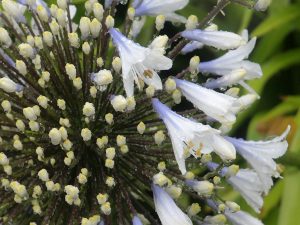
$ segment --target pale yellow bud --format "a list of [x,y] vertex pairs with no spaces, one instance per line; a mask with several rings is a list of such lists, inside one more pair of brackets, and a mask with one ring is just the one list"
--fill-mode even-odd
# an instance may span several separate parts
[[105,24],[108,29],[111,28],[115,27],[114,26],[114,24],[115,22],[113,17],[109,15],[109,17],[108,15],[105,21]]

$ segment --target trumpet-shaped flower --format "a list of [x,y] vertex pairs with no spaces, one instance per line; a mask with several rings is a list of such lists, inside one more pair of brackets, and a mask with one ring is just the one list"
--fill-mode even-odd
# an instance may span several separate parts
[[156,210],[162,224],[163,225],[192,225],[192,222],[190,218],[185,214],[182,211],[176,204],[172,198],[164,189],[158,186],[153,184],[152,187],[153,194],[154,198],[154,202]]
[[199,42],[205,45],[215,47],[215,48],[224,50],[237,48],[242,45],[246,44],[246,42],[243,38],[243,37],[234,33],[225,31],[218,31],[204,30],[197,29],[193,30],[188,30],[181,32],[181,36],[189,40]]
[[196,157],[202,153],[207,154],[214,151],[224,160],[231,160],[236,158],[235,149],[233,145],[227,141],[221,136],[219,131],[210,127],[210,126],[201,124],[185,118],[177,114],[163,104],[157,99],[153,99],[152,103],[155,110],[164,122],[168,130],[176,160],[179,166],[180,171],[184,174],[186,173],[185,158],[185,151],[187,150]]
[[247,59],[254,48],[256,42],[256,38],[251,39],[246,45],[243,45],[238,48],[234,50],[231,50],[222,56],[214,60],[206,62],[201,62],[199,65],[199,70],[200,72],[216,74],[217,75],[226,75],[237,69],[245,69],[246,73],[245,79],[248,80],[258,78],[262,76],[262,71],[260,65],[249,61],[244,59]]
[[158,90],[162,89],[162,84],[161,80],[159,76],[155,70],[169,70],[172,66],[172,60],[164,56],[160,53],[158,51],[143,47],[126,38],[125,36],[115,29],[111,28],[109,32],[113,39],[114,43],[118,49],[122,62],[122,74],[123,78],[124,86],[127,96],[132,96],[134,93],[134,81],[139,85],[139,79],[142,79],[146,84],[151,85]]
[[163,0],[165,1],[157,0],[135,0],[133,4],[133,6],[135,9],[135,15],[138,16],[150,15],[151,16],[164,15],[168,21],[179,22],[184,23],[186,22],[186,18],[175,13],[174,12],[178,10],[182,9],[188,4],[189,0]]
[[280,136],[268,141],[246,141],[241,139],[237,139],[229,137],[225,138],[232,143],[235,147],[237,151],[241,156],[247,160],[247,161],[256,172],[258,175],[263,185],[264,191],[267,194],[270,188],[273,184],[272,177],[280,177],[279,173],[277,170],[277,165],[274,159],[278,158],[285,154],[287,150],[288,144],[285,139],[289,132],[290,128],[289,126],[284,133]]
[[235,122],[236,118],[235,114],[242,108],[241,103],[238,98],[235,98],[206,88],[201,86],[194,83],[183,80],[175,79],[177,87],[179,87],[183,94],[189,101],[193,103],[195,107],[202,111],[214,119],[215,119],[223,124],[230,126]]
[[19,92],[23,90],[23,86],[16,83],[10,79],[6,77],[2,77],[4,78],[0,78],[0,89],[1,89],[8,93],[17,92]]
[[247,213],[243,211],[232,212],[228,209],[226,209],[224,213],[228,220],[229,221],[234,225],[263,225],[263,223],[261,221]]

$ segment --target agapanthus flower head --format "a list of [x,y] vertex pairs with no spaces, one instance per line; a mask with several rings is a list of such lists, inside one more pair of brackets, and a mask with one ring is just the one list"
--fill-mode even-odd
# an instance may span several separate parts
[[[255,39],[248,42],[246,35],[217,30],[217,26],[210,23],[217,12],[222,11],[229,1],[220,0],[217,7],[213,7],[208,17],[200,21],[195,14],[185,18],[174,13],[188,5],[189,0],[138,0],[131,3],[125,0],[105,0],[103,5],[96,0],[89,0],[84,3],[85,13],[74,18],[77,9],[70,0],[58,0],[54,5],[42,0],[3,0],[0,15],[0,210],[0,224],[80,224],[84,225],[125,224],[141,225],[150,224],[177,225],[206,224],[225,224],[226,218],[234,224],[261,224],[257,220],[242,212],[237,204],[219,199],[219,187],[226,182],[239,192],[257,212],[262,206],[262,198],[272,185],[272,177],[279,177],[274,160],[285,153],[287,146],[285,139],[288,131],[279,137],[267,142],[250,142],[224,136],[234,123],[238,113],[250,105],[258,97],[251,94],[239,96],[235,90],[237,85],[246,86],[244,81],[262,76],[260,66],[246,60],[255,46]],[[231,49],[220,58],[207,62],[200,62],[200,56],[193,56],[184,68],[178,69],[176,58],[186,48],[190,51],[203,46],[226,50]],[[141,46],[136,39],[144,26],[147,16],[156,16],[154,27],[157,33],[148,40],[148,46]],[[163,29],[166,20],[185,23],[185,31],[180,31],[172,37],[167,35]],[[236,152],[245,158],[253,169],[239,169],[235,164]],[[213,81],[202,75],[203,84],[196,83],[199,72],[221,75]],[[115,22],[115,18],[124,15],[117,10],[128,6],[126,17]],[[210,206],[213,215],[206,215],[200,208]],[[189,196],[189,205],[181,204],[181,195]],[[194,107],[184,109],[184,99],[192,103]],[[218,176],[211,178],[210,169]],[[123,21],[118,28],[119,21]]]

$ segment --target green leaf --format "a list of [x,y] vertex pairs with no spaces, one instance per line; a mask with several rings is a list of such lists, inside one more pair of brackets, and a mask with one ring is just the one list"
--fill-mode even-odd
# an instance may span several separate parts
[[272,15],[261,23],[252,33],[252,36],[256,36],[258,37],[263,35],[271,31],[279,28],[288,24],[292,21],[294,20],[298,20],[300,17],[300,6],[299,4],[295,4],[287,7],[284,7],[281,11],[277,13]]
[[298,170],[297,172],[286,174],[285,178],[284,179],[284,189],[283,193],[282,200],[278,222],[278,225],[295,225],[300,224],[300,215],[299,211],[300,205],[299,198],[300,200],[300,173]]

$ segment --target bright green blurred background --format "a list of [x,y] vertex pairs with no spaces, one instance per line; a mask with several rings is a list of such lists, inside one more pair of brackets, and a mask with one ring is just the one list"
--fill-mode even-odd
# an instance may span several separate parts
[[[255,140],[261,139],[279,134],[284,131],[289,123],[292,127],[292,131],[288,138],[290,146],[286,156],[278,160],[283,171],[283,178],[276,181],[274,187],[266,198],[262,212],[259,216],[266,225],[300,225],[300,109],[300,0],[274,0],[268,11],[262,13],[249,10],[237,5],[231,5],[224,10],[226,16],[218,16],[215,21],[221,29],[230,31],[239,32],[247,28],[252,37],[258,37],[257,45],[250,59],[261,64],[264,74],[262,79],[249,82],[252,87],[260,94],[261,99],[248,110],[240,115],[237,123],[232,133],[233,136],[244,137]],[[192,0],[190,5],[182,12],[186,15],[193,14],[202,16],[206,15],[207,11],[212,7],[215,1],[206,1]],[[226,199],[234,199],[240,203],[243,208],[251,211],[237,193],[231,192],[224,193]]]

